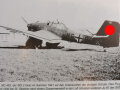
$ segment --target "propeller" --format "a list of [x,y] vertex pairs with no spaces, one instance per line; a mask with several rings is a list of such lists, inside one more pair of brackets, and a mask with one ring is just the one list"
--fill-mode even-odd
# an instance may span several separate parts
[[30,25],[24,17],[21,17],[22,19],[27,25],[28,31],[30,27]]
[[21,17],[26,24],[28,25],[29,23],[26,21],[24,17]]

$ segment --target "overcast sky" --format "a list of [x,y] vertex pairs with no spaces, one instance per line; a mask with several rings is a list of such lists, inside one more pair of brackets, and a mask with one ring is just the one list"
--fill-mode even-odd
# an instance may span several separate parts
[[57,19],[62,22],[66,24],[69,28],[75,30],[83,28],[85,28],[89,29],[93,32],[97,31],[100,27],[100,26],[104,21],[105,20],[111,20],[120,22],[120,0],[0,0],[0,25],[6,25],[4,26],[14,27],[18,29],[22,29],[22,28],[26,29],[26,24],[22,21],[21,16],[25,17],[25,18],[29,23],[37,21],[44,22],[45,22],[48,20],[52,20],[52,21]]

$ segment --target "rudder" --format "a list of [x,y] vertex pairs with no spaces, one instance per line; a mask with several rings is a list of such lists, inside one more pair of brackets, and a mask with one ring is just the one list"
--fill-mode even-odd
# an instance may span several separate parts
[[119,36],[120,30],[120,26],[118,22],[110,21],[105,21],[99,30],[96,35],[100,36],[107,35],[105,31],[105,28],[109,25],[110,25],[114,26],[115,30],[115,33],[114,34],[109,36],[110,37],[104,38],[102,39],[101,46],[106,47],[115,47],[119,46]]

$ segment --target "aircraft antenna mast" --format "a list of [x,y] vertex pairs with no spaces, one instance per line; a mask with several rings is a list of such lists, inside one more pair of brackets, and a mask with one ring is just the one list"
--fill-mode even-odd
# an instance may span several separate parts
[[87,30],[91,35],[95,35],[92,33],[88,30]]

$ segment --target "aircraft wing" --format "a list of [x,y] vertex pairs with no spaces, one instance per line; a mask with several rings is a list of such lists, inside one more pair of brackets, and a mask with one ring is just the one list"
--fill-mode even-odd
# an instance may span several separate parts
[[18,33],[22,33],[24,35],[32,37],[37,39],[44,40],[50,42],[60,42],[61,40],[62,39],[58,36],[54,34],[53,33],[46,30],[42,30],[34,32],[28,31],[23,31],[11,28],[3,26],[0,26],[1,27],[5,29],[11,31],[9,32]]

